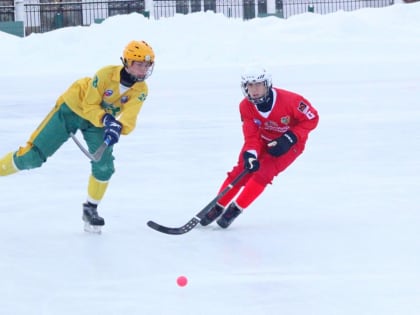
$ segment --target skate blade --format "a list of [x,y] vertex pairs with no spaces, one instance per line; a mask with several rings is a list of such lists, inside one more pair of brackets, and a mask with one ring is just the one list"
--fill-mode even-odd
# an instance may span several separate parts
[[84,230],[84,231],[89,233],[96,234],[101,234],[101,227],[103,226],[98,226],[92,225],[86,222],[85,221]]

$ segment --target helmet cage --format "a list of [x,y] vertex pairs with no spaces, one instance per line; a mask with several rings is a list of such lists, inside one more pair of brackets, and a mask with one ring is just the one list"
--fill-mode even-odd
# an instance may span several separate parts
[[[252,69],[254,70],[246,71],[241,77],[241,88],[244,95],[248,100],[256,105],[266,102],[269,96],[270,89],[272,88],[272,82],[271,75],[266,72],[265,69],[256,69],[258,70]],[[266,93],[263,96],[256,98],[251,97],[248,90],[248,83],[260,83],[263,82],[266,89]]]
[[146,74],[143,78],[137,78],[137,81],[140,82],[145,80],[151,76],[153,72],[154,68],[154,61],[149,67]]
[[146,62],[151,63],[147,71],[146,75],[141,77],[137,77],[132,75],[133,79],[139,82],[143,81],[149,77],[150,77],[153,72],[155,55],[152,48],[144,41],[131,41],[125,48],[123,52],[123,56],[121,59],[124,66],[127,67],[131,66],[133,62]]

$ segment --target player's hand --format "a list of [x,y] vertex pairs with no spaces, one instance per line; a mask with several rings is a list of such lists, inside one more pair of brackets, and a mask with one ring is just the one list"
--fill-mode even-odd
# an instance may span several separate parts
[[244,168],[248,170],[250,172],[254,172],[258,170],[260,166],[260,164],[255,154],[245,151],[243,154],[244,164]]
[[111,146],[119,141],[119,139],[121,132],[122,128],[122,124],[117,120],[110,114],[109,115],[108,113],[103,116],[102,121],[105,129],[104,134],[104,140],[106,140],[107,141],[109,146]]
[[267,146],[268,153],[272,155],[273,156],[277,157],[282,155],[289,151],[291,147],[297,143],[297,138],[295,134],[291,131],[289,130],[286,132],[280,137],[268,143]]

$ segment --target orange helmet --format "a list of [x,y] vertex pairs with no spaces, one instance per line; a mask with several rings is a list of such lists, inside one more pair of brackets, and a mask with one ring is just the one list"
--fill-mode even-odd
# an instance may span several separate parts
[[155,55],[150,45],[144,41],[132,41],[128,43],[123,52],[123,62],[125,66],[130,66],[133,61],[144,62],[149,62],[154,63]]

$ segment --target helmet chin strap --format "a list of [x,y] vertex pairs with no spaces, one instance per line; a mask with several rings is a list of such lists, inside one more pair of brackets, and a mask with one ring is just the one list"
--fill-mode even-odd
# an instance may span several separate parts
[[128,65],[126,61],[123,57],[120,57],[120,59],[122,63],[124,66],[125,67],[129,66]]

